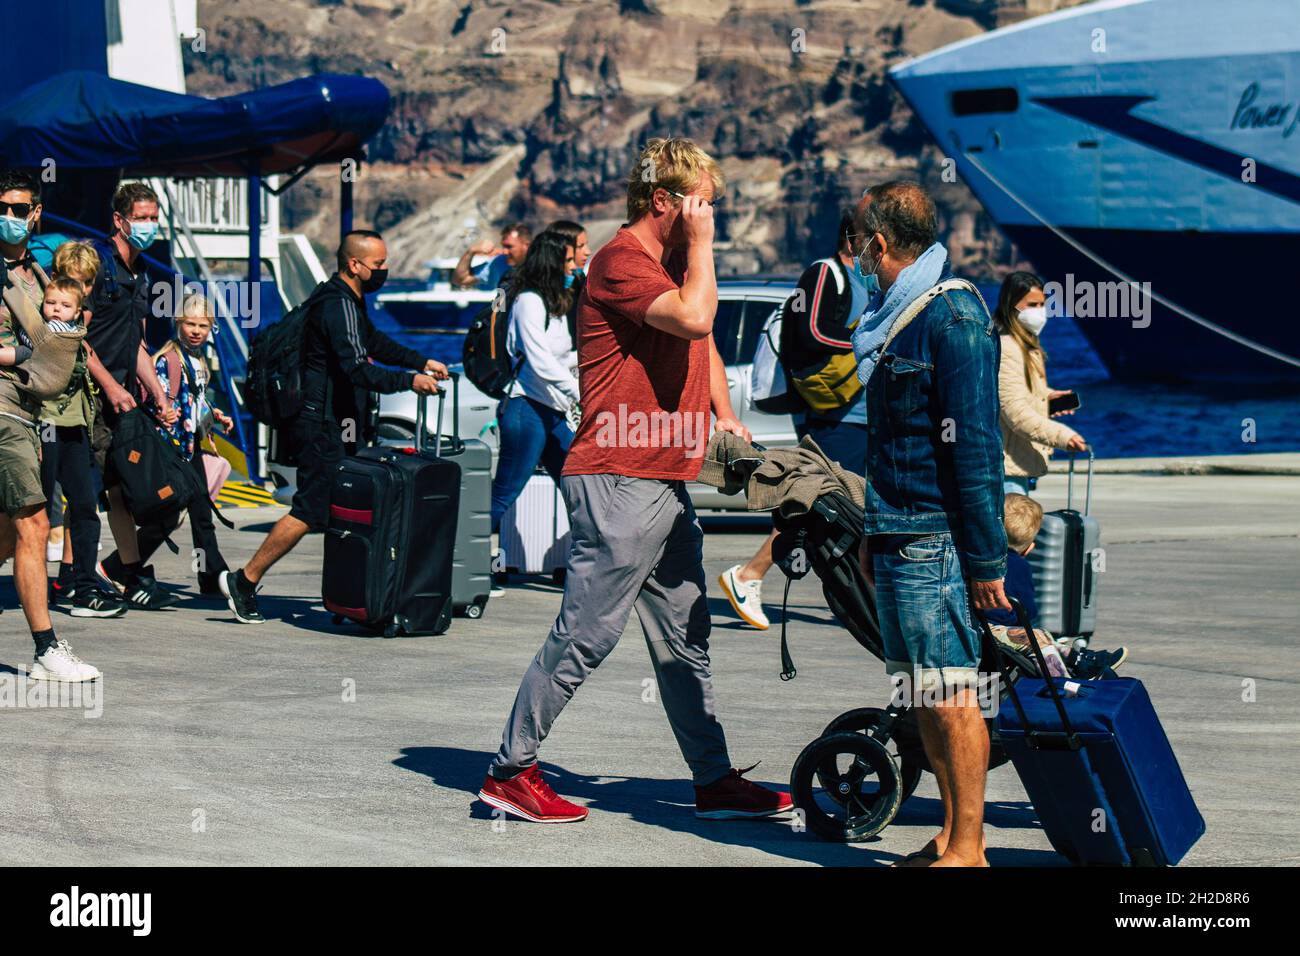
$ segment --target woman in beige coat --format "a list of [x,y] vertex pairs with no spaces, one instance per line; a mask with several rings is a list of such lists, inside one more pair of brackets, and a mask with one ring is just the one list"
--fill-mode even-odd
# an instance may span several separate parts
[[1072,429],[1054,420],[1049,413],[1049,400],[1070,394],[1068,390],[1054,390],[1048,384],[1046,373],[1046,355],[1039,341],[1039,335],[1047,319],[1043,282],[1030,272],[1017,271],[1007,276],[1002,285],[994,318],[1001,338],[1001,360],[999,374],[1000,421],[1004,450],[1004,491],[1028,494],[1048,468],[1048,461],[1054,449],[1082,451],[1087,447],[1084,438]]

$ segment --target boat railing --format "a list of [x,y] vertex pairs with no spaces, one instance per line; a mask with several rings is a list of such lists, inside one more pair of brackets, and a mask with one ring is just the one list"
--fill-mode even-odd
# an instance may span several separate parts
[[[184,221],[197,234],[248,234],[248,183],[247,179],[222,177],[177,179],[156,177],[146,181],[163,200],[163,220],[173,219],[168,213],[174,209],[176,219]],[[278,204],[266,189],[261,191],[261,223],[264,232],[275,234],[278,230]],[[268,184],[273,187],[275,177],[268,177]]]

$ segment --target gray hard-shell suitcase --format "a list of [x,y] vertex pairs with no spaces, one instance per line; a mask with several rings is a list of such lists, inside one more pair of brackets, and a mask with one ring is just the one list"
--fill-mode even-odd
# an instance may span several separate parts
[[1104,570],[1104,554],[1100,542],[1100,528],[1097,520],[1089,516],[1094,453],[1089,447],[1087,480],[1083,512],[1073,509],[1074,455],[1070,458],[1067,489],[1067,507],[1062,510],[1046,513],[1034,547],[1027,559],[1032,571],[1039,614],[1039,626],[1057,637],[1089,638],[1095,631],[1098,575]]
[[[482,614],[491,592],[491,449],[478,439],[462,440],[459,431],[459,372],[452,375],[452,435],[439,437],[434,443],[440,456],[453,460],[460,466],[462,474],[452,572],[452,590],[453,610],[456,615],[478,619]],[[426,430],[426,447],[430,444],[427,437],[426,399],[422,396],[417,406],[417,431]],[[440,413],[436,431],[441,432],[442,422]],[[406,442],[385,442],[400,445]]]

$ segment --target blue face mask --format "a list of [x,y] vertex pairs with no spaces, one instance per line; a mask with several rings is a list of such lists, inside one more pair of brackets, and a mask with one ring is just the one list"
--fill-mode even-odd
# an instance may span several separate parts
[[158,228],[158,223],[150,221],[131,222],[128,243],[139,250],[144,250],[153,244],[156,239]]
[[28,238],[29,232],[26,219],[6,215],[0,217],[0,241],[8,245],[18,245]]
[[565,275],[564,284],[564,289],[570,289],[574,284],[576,277],[576,269],[575,272],[571,272]]
[[866,290],[869,299],[874,298],[881,292],[879,280],[875,272],[875,266],[871,273],[863,273],[861,266],[861,258],[865,253],[865,248],[863,253],[854,259],[854,275],[860,279]]

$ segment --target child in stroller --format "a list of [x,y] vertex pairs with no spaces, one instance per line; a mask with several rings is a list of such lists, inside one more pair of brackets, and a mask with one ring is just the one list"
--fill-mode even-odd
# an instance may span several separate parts
[[[792,771],[792,797],[811,831],[828,840],[855,843],[881,833],[918,785],[922,772],[930,770],[911,706],[895,699],[885,708],[856,708],[836,717],[800,755]],[[798,579],[811,570],[819,577],[828,606],[853,637],[877,659],[884,660],[873,586],[862,573],[857,556],[864,526],[861,507],[841,493],[818,496],[807,513],[792,517],[775,517],[779,534],[772,553],[787,578]],[[1029,552],[1042,519],[1042,508],[1023,495],[1011,495],[1006,513],[1008,534],[1016,559],[1023,563],[1023,575],[1008,573],[1005,593],[1028,609],[1033,605],[1033,580],[1023,556]],[[996,634],[1012,683],[1022,676],[1038,676],[1038,669],[1014,617]],[[1074,652],[1064,661],[1075,677],[1114,677],[1112,667],[1123,661],[1125,650]],[[990,770],[1008,759],[999,743],[992,719],[987,720],[991,735]],[[782,679],[791,679],[796,672],[789,654],[782,608]],[[980,673],[995,673],[1001,670],[993,647],[985,647]],[[1041,646],[1057,647],[1046,632],[1035,629]]]
[[[809,829],[824,839],[842,842],[863,842],[885,829],[918,785],[922,772],[930,770],[911,703],[896,693],[886,708],[860,707],[837,716],[799,756],[792,771],[792,796]],[[799,579],[811,570],[819,577],[828,606],[845,628],[872,656],[884,662],[873,584],[863,575],[857,556],[864,528],[862,508],[844,494],[833,492],[819,496],[805,514],[775,517],[778,535],[773,548],[775,561],[789,579]],[[1037,667],[1020,652],[1008,648],[1006,657],[1013,662],[1010,678],[1037,674]],[[797,673],[789,654],[783,605],[782,634],[783,679],[792,679]],[[1007,761],[995,734],[990,751],[990,769]],[[999,671],[992,648],[987,648],[980,670],[984,674]]]
[[[814,442],[806,437],[797,448],[768,450],[724,434],[711,440],[699,479],[731,495],[745,489],[750,510],[772,510],[778,534],[772,556],[787,578],[781,629],[782,680],[793,679],[797,672],[789,653],[785,612],[790,582],[814,571],[820,580],[828,608],[866,652],[883,662],[884,655],[873,586],[859,566],[858,554],[863,535],[863,479],[829,463]],[[912,707],[896,693],[886,708],[857,708],[840,715],[799,755],[792,772],[792,796],[809,829],[826,839],[844,842],[864,841],[886,828],[929,767]],[[1002,657],[1010,663],[1006,677],[1013,682],[1023,675],[1037,676],[1038,670],[1031,657],[1013,643],[1002,645]],[[990,719],[990,769],[1008,760]],[[998,651],[987,645],[979,670],[983,675],[1001,672]]]
[[[1025,608],[1031,620],[1037,618],[1034,581],[1027,557],[1033,550],[1043,519],[1043,508],[1029,496],[1011,492],[1004,498],[1004,523],[1008,544],[1008,563],[1004,586],[1007,597],[1016,597]],[[1048,663],[1055,676],[1095,679],[1111,678],[1127,658],[1127,648],[1106,650],[1072,646],[1064,658],[1058,645],[1046,631],[1035,627],[1035,635]],[[1029,650],[1027,637],[1011,612],[997,609],[985,612],[995,639],[1005,646],[1023,655]],[[1060,663],[1060,671],[1054,670],[1054,663]]]

